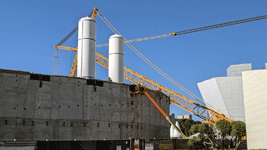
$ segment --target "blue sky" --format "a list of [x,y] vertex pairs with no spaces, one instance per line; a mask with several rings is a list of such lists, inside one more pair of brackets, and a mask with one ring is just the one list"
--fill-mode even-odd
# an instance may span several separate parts
[[[105,0],[81,0],[77,1],[63,0],[48,0],[44,1],[30,0],[1,0],[0,5],[0,69],[20,70],[44,74],[53,74],[54,52],[54,46],[66,36],[70,31],[76,27],[79,19],[89,14],[94,6],[102,13],[127,40],[159,35],[236,20],[259,16],[263,15],[267,15],[267,1],[263,0],[252,1],[244,0],[227,0],[223,1],[213,0],[200,1],[194,0],[172,0],[168,1],[156,0],[147,1],[142,0],[128,1],[119,0],[115,1]],[[252,63],[252,69],[261,69],[267,61],[267,44],[266,37],[267,29],[266,27],[267,19],[258,21],[179,36],[132,43],[136,48],[156,65],[175,80],[196,95],[201,96],[197,86],[197,83],[213,77],[217,77],[226,76],[226,70],[231,64]],[[133,52],[125,46],[125,66],[171,89],[186,96],[182,91],[173,85],[150,67],[140,58]],[[68,75],[75,56],[75,52],[59,50],[59,75]],[[107,43],[109,36],[113,35],[112,31],[96,16],[97,27],[96,44],[100,44]],[[96,64],[96,79],[107,80],[108,70]],[[66,42],[62,45],[73,47],[77,47],[77,32]],[[171,105],[171,112],[177,115],[184,115],[189,113],[175,106]],[[96,51],[108,57],[108,47],[96,48]]]

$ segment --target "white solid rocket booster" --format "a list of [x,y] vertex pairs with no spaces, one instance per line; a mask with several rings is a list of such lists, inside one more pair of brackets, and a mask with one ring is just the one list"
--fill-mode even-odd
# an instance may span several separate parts
[[124,82],[124,41],[122,36],[117,34],[115,35],[110,36],[109,41],[109,70],[108,74],[111,79],[113,82],[122,83]]
[[95,77],[95,43],[96,27],[96,23],[92,18],[88,17],[84,17],[79,20],[78,27],[78,48],[77,73],[77,77],[79,77],[89,79],[94,79]]

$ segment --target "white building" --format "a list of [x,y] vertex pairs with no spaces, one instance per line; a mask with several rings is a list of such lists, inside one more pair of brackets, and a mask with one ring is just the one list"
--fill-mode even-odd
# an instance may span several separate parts
[[227,70],[227,77],[215,77],[204,81],[197,84],[204,100],[208,104],[207,107],[213,106],[212,107],[224,114],[237,121],[245,121],[244,102],[243,93],[242,72],[248,70],[252,70],[251,64],[241,64],[237,65],[231,65]]
[[187,119],[192,120],[192,115],[181,115],[176,117],[178,118],[176,119]]
[[[247,143],[248,149],[266,149],[267,147],[266,137],[267,133],[267,116],[266,118],[267,112],[267,69],[265,69],[261,69],[263,70],[243,71],[242,74],[243,83],[244,103],[245,109],[246,123],[247,139]],[[267,68],[267,62],[265,65],[266,67]]]
[[[242,64],[238,65],[231,65],[227,70],[227,77],[217,77],[198,83],[198,86],[205,102],[209,104],[216,109],[229,116],[235,120],[246,121],[247,143],[248,149],[267,149],[267,143],[265,137],[267,133],[267,124],[266,126],[267,119],[266,114],[267,116],[267,69],[256,70],[252,70],[251,64]],[[267,62],[264,67],[267,68]]]

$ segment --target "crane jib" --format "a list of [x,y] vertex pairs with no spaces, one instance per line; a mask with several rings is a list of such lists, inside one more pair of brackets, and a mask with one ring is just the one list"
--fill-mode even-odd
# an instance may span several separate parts
[[[145,86],[150,89],[152,87],[155,91],[154,87],[158,88],[170,96],[170,101],[174,104],[178,106],[211,123],[214,124],[219,120],[225,119],[229,121],[235,121],[230,118],[225,116],[224,114],[218,113],[218,112],[191,100],[175,92],[170,90],[155,82],[150,80],[147,78],[127,68],[123,68],[125,69],[124,77],[130,81],[134,83],[139,84]],[[218,28],[244,23],[260,20],[265,19],[267,19],[267,15],[263,15],[265,16],[261,16],[250,18],[240,20],[229,22],[208,26],[192,29],[176,32],[169,34],[162,35],[137,39],[130,40],[125,42],[127,45],[127,43],[140,41],[152,39],[161,38],[171,36],[181,35],[191,33],[208,30]],[[108,59],[101,55],[102,54],[98,54],[97,53],[96,62],[103,66],[107,68]],[[64,43],[75,31],[77,31],[78,27],[77,27],[69,33],[55,48],[59,48],[64,49],[64,46],[60,47],[56,47]],[[71,76],[74,76],[77,65],[77,62],[76,57],[74,63],[72,70]],[[95,7],[94,10],[89,14],[96,16],[95,15],[98,10]],[[103,44],[101,45],[96,45],[96,47],[108,46],[108,44]],[[71,50],[75,51],[74,48],[68,48],[64,50]],[[206,116],[202,115],[206,112]],[[184,101],[184,103],[181,102]]]

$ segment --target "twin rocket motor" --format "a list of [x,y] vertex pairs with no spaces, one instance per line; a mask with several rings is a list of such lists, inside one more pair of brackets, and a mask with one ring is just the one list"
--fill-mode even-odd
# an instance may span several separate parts
[[[96,38],[95,40],[96,32],[96,21],[89,17],[84,17],[79,20],[78,27],[78,48],[77,73],[77,77],[89,79],[95,79],[95,49]],[[111,79],[113,82],[122,83],[124,82],[124,41],[122,36],[120,35],[112,35],[109,39],[109,70],[108,75]]]

